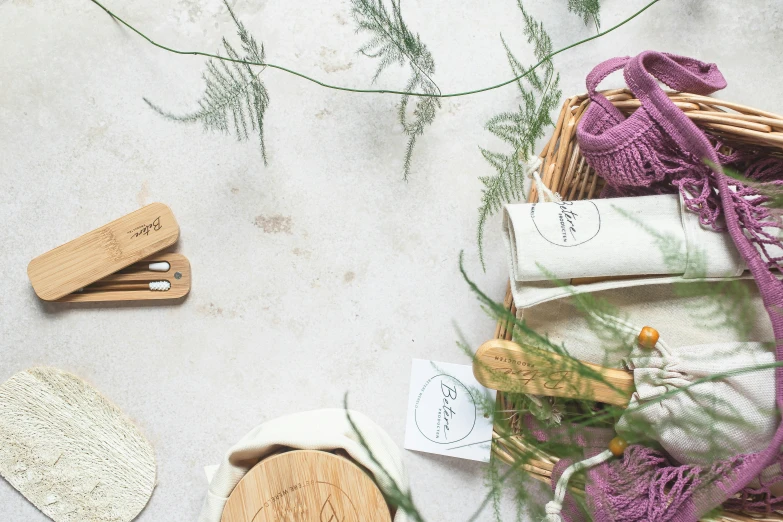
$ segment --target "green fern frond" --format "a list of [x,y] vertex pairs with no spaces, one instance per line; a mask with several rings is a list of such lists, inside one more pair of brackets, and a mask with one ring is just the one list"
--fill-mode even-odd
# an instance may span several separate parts
[[502,208],[503,202],[521,198],[524,193],[525,169],[516,156],[497,153],[481,148],[481,152],[486,161],[496,169],[496,175],[479,177],[483,185],[482,194],[482,203],[479,211],[478,234],[479,253],[483,264],[483,254],[481,248],[483,244],[485,226],[488,219]]
[[[356,23],[356,32],[366,32],[372,35],[369,41],[360,47],[358,52],[368,57],[380,60],[373,78],[374,83],[383,71],[393,64],[401,66],[409,65],[410,77],[404,90],[408,92],[417,92],[435,95],[440,94],[440,90],[432,79],[435,69],[434,61],[430,52],[419,36],[410,30],[401,15],[400,0],[390,0],[391,13],[383,0],[352,0],[352,15]],[[410,101],[410,95],[402,95],[398,110],[398,119],[408,139],[404,160],[404,180],[410,175],[412,153],[418,137],[422,135],[427,125],[432,123],[441,104],[439,99],[434,97],[416,97],[412,120],[407,113]]]
[[598,31],[600,29],[600,0],[568,0],[568,7],[569,11],[581,16],[585,24],[588,25],[592,19]]
[[[205,91],[198,103],[200,109],[187,114],[176,114],[163,109],[146,98],[143,99],[151,108],[168,119],[186,123],[201,122],[206,131],[217,131],[228,134],[234,134],[239,141],[248,140],[252,134],[257,135],[264,164],[268,164],[265,145],[263,120],[269,104],[269,95],[259,76],[263,69],[255,74],[250,65],[243,63],[209,60],[203,77],[205,82]],[[257,42],[238,19],[228,3],[223,0],[237,27],[237,31],[242,44],[243,56],[224,38],[222,42],[227,58],[263,64],[265,57],[264,47]]]
[[[521,99],[517,112],[498,113],[485,124],[487,130],[511,146],[513,153],[503,154],[481,149],[482,155],[496,171],[495,175],[479,178],[484,186],[479,214],[477,237],[480,262],[485,267],[483,248],[484,230],[488,218],[500,210],[505,203],[523,198],[526,172],[525,164],[533,154],[536,141],[545,135],[547,128],[553,124],[550,113],[560,103],[559,76],[550,60],[545,59],[552,53],[552,42],[543,25],[528,14],[520,0],[517,1],[524,20],[523,31],[529,43],[533,44],[536,60],[545,60],[540,71],[534,70],[516,82]],[[509,64],[515,76],[520,76],[527,70],[514,55],[501,35]]]

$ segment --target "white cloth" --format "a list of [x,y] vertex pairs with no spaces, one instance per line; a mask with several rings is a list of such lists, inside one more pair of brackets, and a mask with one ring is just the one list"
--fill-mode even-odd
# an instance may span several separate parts
[[[541,334],[546,334],[554,345],[564,346],[570,355],[580,360],[608,367],[622,368],[636,342],[636,336],[643,326],[650,326],[656,329],[675,353],[692,350],[691,346],[712,344],[718,341],[725,343],[744,342],[768,342],[774,339],[771,324],[754,281],[748,279],[728,282],[653,284],[610,289],[589,293],[583,284],[559,289],[562,297],[524,308],[519,307],[517,314],[533,330]],[[612,326],[611,318],[618,318],[636,326],[636,331],[627,333]],[[730,307],[720,290],[746,296],[742,302]],[[609,321],[601,322],[585,312],[586,307],[599,308],[609,317]],[[534,340],[516,339],[524,344],[536,344]]]
[[640,197],[540,203],[510,204],[504,207],[503,227],[513,293],[517,306],[528,306],[561,296],[562,292],[553,279],[568,281],[573,278],[594,277],[639,276],[632,281],[624,280],[607,281],[586,285],[595,290],[696,279],[738,278],[746,268],[728,233],[719,233],[700,224],[697,215],[683,209],[678,195],[656,195]]
[[[326,409],[292,414],[269,421],[256,427],[229,450],[213,477],[198,522],[220,522],[224,507],[232,491],[245,474],[262,459],[282,448],[322,450],[344,449],[353,459],[371,472],[381,490],[385,493],[391,489],[391,478],[403,492],[408,492],[408,476],[399,449],[387,434],[366,416],[358,412],[349,411],[351,418],[376,458],[388,475],[384,474],[359,442],[359,438],[347,419],[346,409]],[[393,522],[408,522],[408,516],[398,509]]]
[[[535,331],[580,360],[604,366],[633,369],[636,391],[616,430],[633,441],[656,441],[680,463],[702,464],[767,447],[778,423],[774,399],[775,381],[773,369],[736,374],[688,387],[701,378],[774,362],[773,332],[754,281],[741,275],[745,267],[729,236],[701,226],[696,215],[683,210],[678,195],[662,195],[632,198],[511,205],[505,207],[504,228],[513,295],[519,318]],[[644,325],[657,329],[662,339],[653,352],[641,350],[635,340]],[[632,276],[571,286],[572,278]],[[548,347],[540,339],[514,338],[521,343]],[[683,390],[658,400],[662,394],[678,389]]]
[[[731,372],[774,363],[776,358],[770,347],[757,343],[722,343],[709,345],[690,346],[676,355],[661,349],[651,351],[637,348],[629,359],[629,367],[633,369],[636,391],[616,427],[618,434],[633,442],[656,440],[677,462],[704,465],[740,454],[761,451],[767,447],[779,423],[775,400],[775,377],[773,368],[737,373]],[[694,385],[699,379],[724,374],[719,378]],[[665,397],[660,396],[676,390],[680,390]]]

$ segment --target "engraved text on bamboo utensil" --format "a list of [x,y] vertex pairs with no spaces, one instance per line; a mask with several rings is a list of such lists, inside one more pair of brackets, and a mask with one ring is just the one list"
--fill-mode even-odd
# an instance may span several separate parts
[[544,388],[553,390],[564,388],[563,383],[568,381],[571,375],[572,371],[554,371],[546,373],[539,370],[506,368],[500,367],[493,370],[499,373],[516,376],[516,380],[526,386],[534,381],[539,382]]
[[515,391],[523,387],[526,391],[540,395],[570,398],[584,398],[622,406],[626,406],[635,388],[634,375],[629,371],[604,367],[570,358],[566,355],[549,352],[530,346],[524,347],[510,341],[494,339],[483,344],[477,351],[473,366],[474,375],[481,384],[489,388],[506,391]]

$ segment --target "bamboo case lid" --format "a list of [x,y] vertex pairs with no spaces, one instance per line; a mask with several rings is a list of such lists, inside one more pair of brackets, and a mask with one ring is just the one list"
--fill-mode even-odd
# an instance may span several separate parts
[[391,514],[382,494],[371,478],[356,465],[347,459],[323,451],[295,450],[264,459],[250,470],[240,481],[230,496],[223,511],[221,522],[391,522]]
[[161,203],[153,203],[75,239],[33,259],[28,266],[28,276],[37,295],[42,299],[50,301],[58,299],[118,271],[175,243],[179,236],[179,227],[169,207]]

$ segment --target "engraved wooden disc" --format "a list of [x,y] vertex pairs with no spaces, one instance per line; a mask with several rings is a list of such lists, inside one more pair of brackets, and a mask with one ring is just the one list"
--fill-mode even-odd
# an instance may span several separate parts
[[265,458],[243,477],[230,496],[224,509],[221,522],[391,522],[391,514],[380,490],[370,477],[356,465],[347,459],[323,451],[297,450]]

